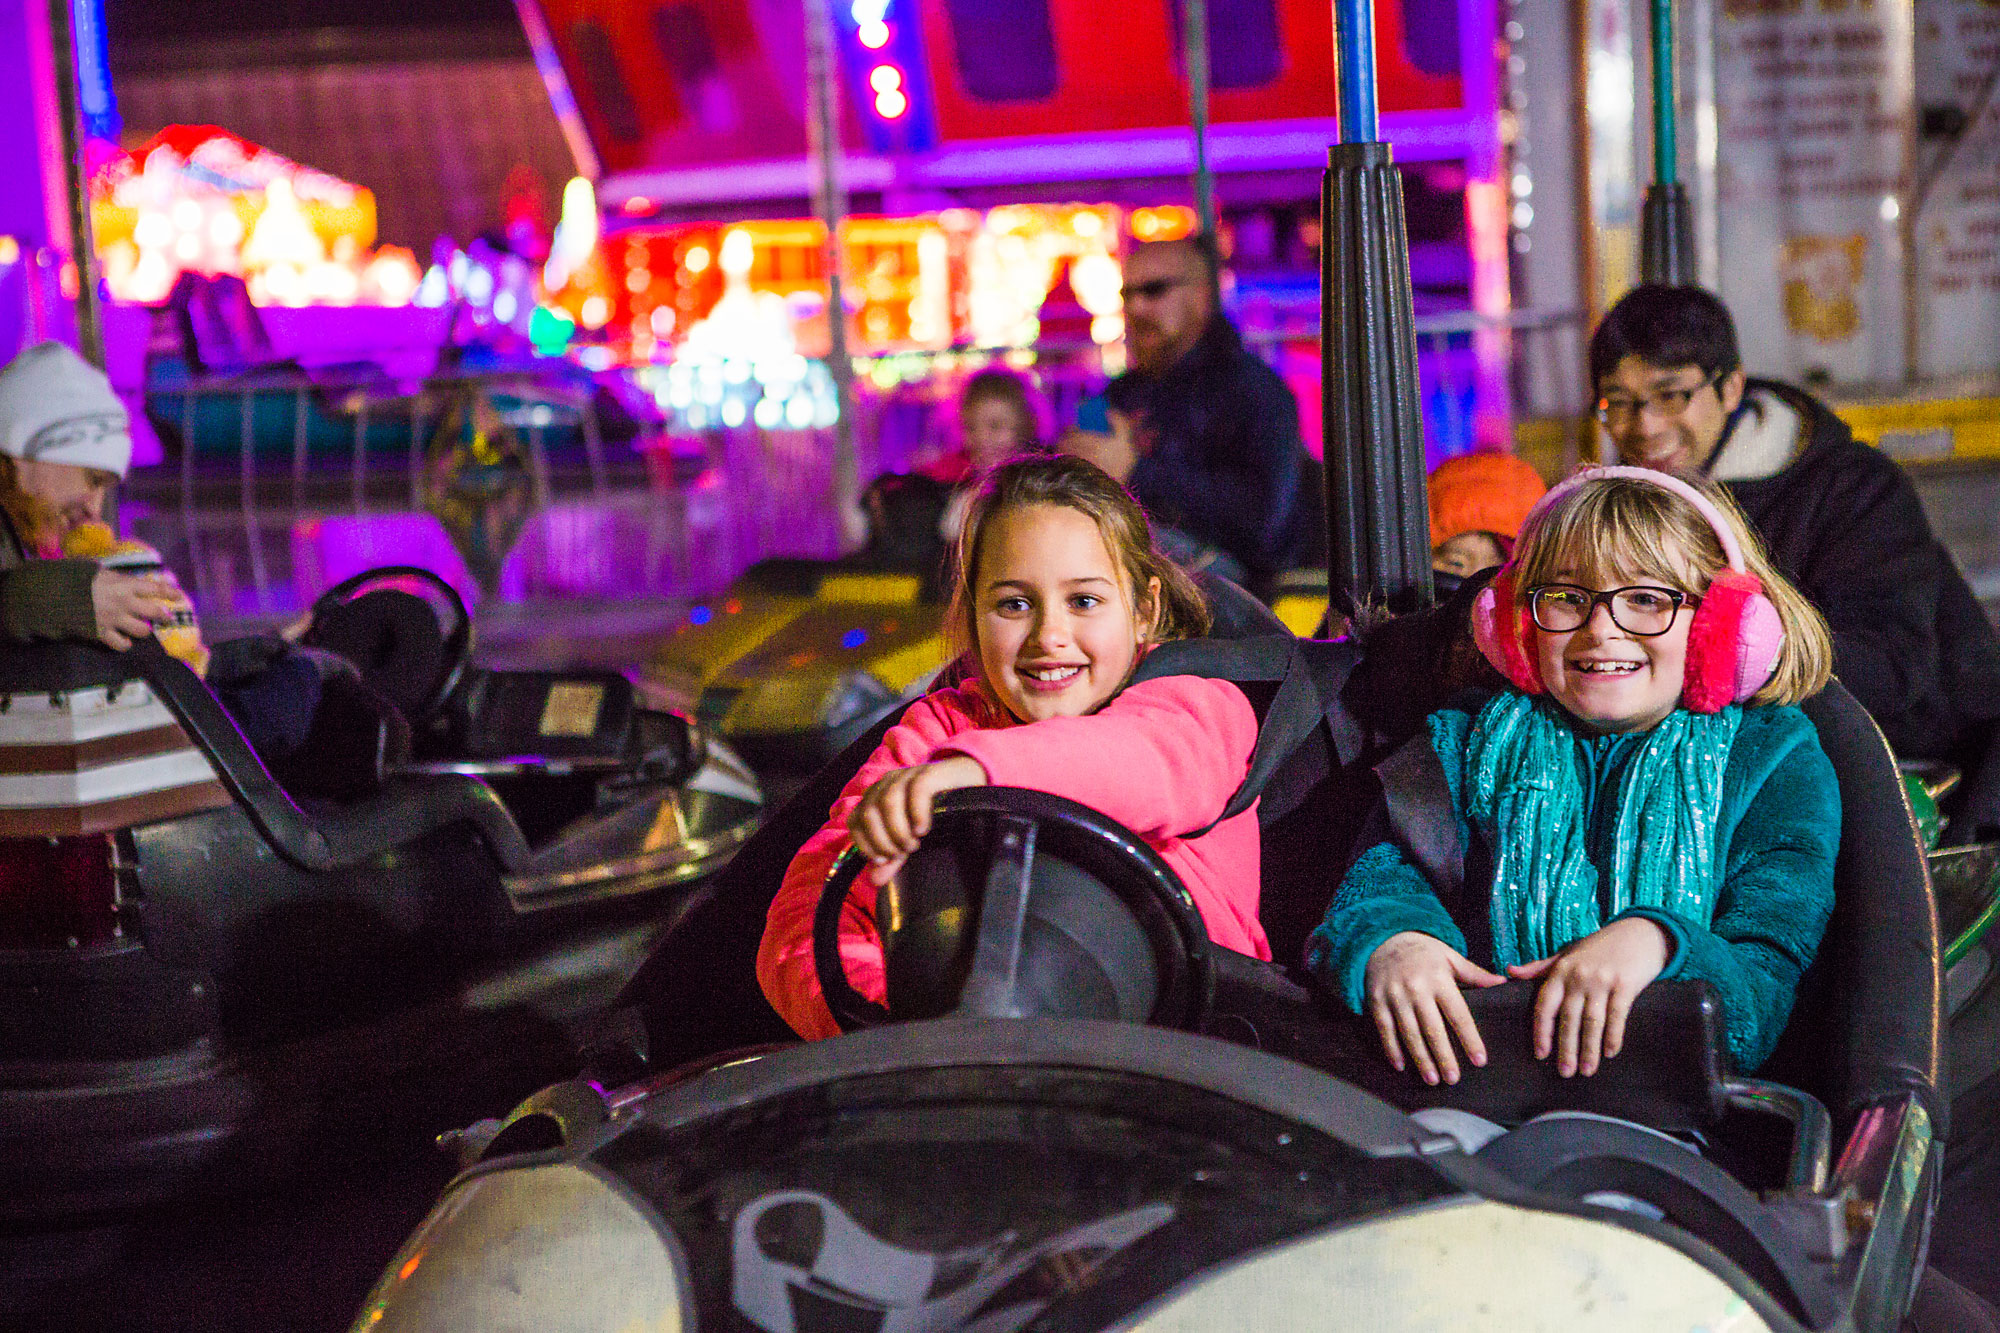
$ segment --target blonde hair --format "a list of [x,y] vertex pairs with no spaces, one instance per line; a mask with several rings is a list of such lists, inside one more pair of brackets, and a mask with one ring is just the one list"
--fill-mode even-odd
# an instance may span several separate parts
[[[1585,481],[1530,518],[1515,546],[1513,584],[1518,598],[1539,585],[1581,578],[1603,582],[1651,580],[1698,596],[1729,565],[1721,542],[1700,510],[1667,488],[1627,477],[1601,477]],[[1756,577],[1776,610],[1785,635],[1771,679],[1748,701],[1752,706],[1799,703],[1820,691],[1831,676],[1833,650],[1830,630],[1823,616],[1770,562],[1757,535],[1732,500],[1707,478],[1676,473],[1676,478],[1697,490],[1722,514],[1740,545],[1747,572]]]
[[[1188,574],[1155,547],[1145,512],[1124,486],[1095,465],[1072,455],[1019,456],[996,465],[981,478],[950,559],[951,594],[944,628],[955,659],[969,667],[976,665],[978,612],[975,592],[982,541],[993,517],[1012,510],[1040,504],[1075,509],[1093,520],[1114,563],[1129,581],[1135,607],[1151,622],[1143,637],[1151,643],[1206,635],[1211,620],[1205,599]],[[1155,578],[1159,583],[1159,597],[1150,599],[1147,591]]]

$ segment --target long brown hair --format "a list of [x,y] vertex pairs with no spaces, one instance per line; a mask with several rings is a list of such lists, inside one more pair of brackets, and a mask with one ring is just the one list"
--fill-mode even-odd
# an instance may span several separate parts
[[[945,630],[955,658],[969,668],[976,668],[977,606],[974,594],[982,539],[995,515],[1027,506],[1049,505],[1077,510],[1093,520],[1115,564],[1129,580],[1135,607],[1151,622],[1144,639],[1153,643],[1205,635],[1211,624],[1206,601],[1188,574],[1155,547],[1145,512],[1125,487],[1095,465],[1071,455],[1018,456],[995,466],[981,480],[950,556],[951,595]],[[1150,600],[1147,590],[1157,578],[1160,596]]]
[[[1629,478],[1603,476],[1584,483],[1535,516],[1522,531],[1514,553],[1514,587],[1521,592],[1557,580],[1564,569],[1586,578],[1657,581],[1699,595],[1727,566],[1725,551],[1707,519],[1687,500],[1664,487]],[[1785,636],[1771,680],[1749,702],[1753,705],[1799,703],[1822,689],[1830,677],[1833,651],[1830,631],[1822,614],[1771,564],[1753,527],[1721,488],[1703,477],[1674,473],[1717,507],[1739,541],[1747,571],[1757,578],[1776,609]]]
[[49,505],[22,488],[14,457],[0,453],[0,512],[4,512],[22,546],[31,554],[48,554],[59,548],[61,519]]

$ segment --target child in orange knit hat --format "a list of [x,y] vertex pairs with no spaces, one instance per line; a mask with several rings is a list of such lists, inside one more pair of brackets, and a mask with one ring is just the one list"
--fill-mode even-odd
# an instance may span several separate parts
[[1428,491],[1434,571],[1462,578],[1505,562],[1526,515],[1548,487],[1531,465],[1507,451],[1478,451],[1447,459],[1429,475]]

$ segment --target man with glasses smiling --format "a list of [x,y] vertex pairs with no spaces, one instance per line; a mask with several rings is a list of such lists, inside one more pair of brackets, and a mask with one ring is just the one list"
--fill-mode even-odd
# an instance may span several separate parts
[[[1700,288],[1648,284],[1632,290],[1605,315],[1590,343],[1590,365],[1598,417],[1621,462],[1661,470],[1705,473],[1723,484],[1761,535],[1774,562],[1825,615],[1834,633],[1836,674],[1872,713],[1900,756],[1954,762],[1972,778],[1978,773],[2000,714],[2000,641],[1945,547],[1935,538],[1912,485],[1897,463],[1860,441],[1826,405],[1792,385],[1745,376],[1732,319],[1720,299]],[[1992,822],[2000,809],[2000,766],[1965,797],[1980,822]]]
[[1156,523],[1227,556],[1237,568],[1218,562],[1217,568],[1262,593],[1282,570],[1314,553],[1301,549],[1313,540],[1307,526],[1319,509],[1301,436],[1297,402],[1285,382],[1248,347],[1220,307],[1217,254],[1208,237],[1135,245],[1124,264],[1124,313],[1130,370],[1106,388],[1110,431],[1071,431],[1060,446],[1097,464],[1128,485]]

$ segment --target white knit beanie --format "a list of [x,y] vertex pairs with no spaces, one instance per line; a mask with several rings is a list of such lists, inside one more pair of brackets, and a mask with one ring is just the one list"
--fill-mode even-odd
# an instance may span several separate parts
[[25,349],[0,371],[0,451],[13,457],[109,471],[123,478],[133,453],[128,413],[105,375],[61,343],[47,341]]

